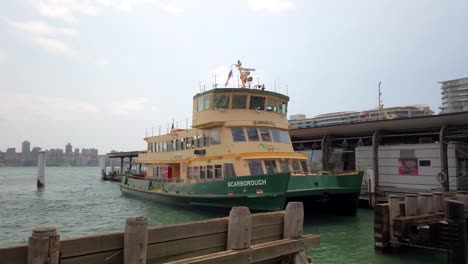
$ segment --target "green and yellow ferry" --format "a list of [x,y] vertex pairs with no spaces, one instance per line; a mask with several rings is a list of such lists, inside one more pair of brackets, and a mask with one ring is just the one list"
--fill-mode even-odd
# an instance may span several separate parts
[[173,129],[165,135],[151,136],[144,139],[148,144],[147,152],[139,154],[137,161],[147,169],[144,173],[123,176],[120,186],[123,193],[151,199],[163,203],[185,206],[204,206],[229,208],[235,206],[246,206],[253,210],[270,211],[283,209],[288,201],[303,201],[306,207],[311,204],[325,203],[341,214],[354,215],[356,211],[363,173],[357,172],[334,174],[328,172],[310,173],[306,154],[294,152],[288,132],[287,108],[290,97],[279,93],[265,90],[264,84],[251,87],[250,73],[254,69],[246,69],[238,62],[242,87],[236,88],[217,88],[196,94],[193,98],[193,116],[191,129]]

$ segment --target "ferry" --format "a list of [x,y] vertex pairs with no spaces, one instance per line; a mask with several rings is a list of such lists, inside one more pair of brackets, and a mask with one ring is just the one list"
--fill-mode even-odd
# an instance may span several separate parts
[[[289,97],[283,94],[267,90],[264,85],[252,85],[253,78],[249,74],[256,69],[244,68],[239,60],[234,66],[238,69],[241,85],[231,88],[216,88],[193,95],[193,104],[192,127],[188,129],[171,128],[166,135],[150,136],[144,138],[148,147],[146,153],[140,153],[136,161],[145,171],[123,176],[120,185],[122,193],[151,199],[163,203],[182,206],[203,206],[229,208],[235,206],[248,206],[251,210],[266,211],[283,210],[288,201],[303,201],[306,208],[311,204],[324,203],[342,215],[355,215],[364,172],[351,172],[336,174],[332,172],[311,172],[308,165],[308,155],[294,151],[288,131],[289,126],[287,116]],[[225,86],[228,86],[233,73],[231,69]]]

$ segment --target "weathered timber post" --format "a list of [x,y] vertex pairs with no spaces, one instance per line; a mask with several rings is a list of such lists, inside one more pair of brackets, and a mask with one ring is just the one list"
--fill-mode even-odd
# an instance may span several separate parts
[[101,155],[100,157],[99,155],[99,167],[100,165],[102,179],[105,179],[106,173],[106,159],[105,155]]
[[[283,238],[291,238],[293,239],[302,237],[303,231],[304,213],[303,202],[289,202],[286,207],[284,219]],[[297,264],[304,264],[309,263],[309,261],[305,252],[306,251],[302,251],[291,255],[292,263]]]
[[251,214],[248,207],[233,207],[230,212],[229,216],[228,225],[227,250],[240,250],[249,248],[251,244]]
[[382,141],[382,132],[380,131],[376,131],[373,133],[372,140],[373,158],[373,162],[374,180],[375,190],[373,195],[373,199],[377,204],[377,192],[379,192],[380,181],[379,172],[379,154],[378,156],[379,151],[379,147]]
[[441,192],[433,192],[433,203],[434,211],[435,213],[444,211],[444,200],[443,193]]
[[405,216],[413,216],[417,215],[418,209],[418,203],[417,205],[418,200],[418,196],[414,194],[406,194],[405,197]]
[[42,151],[38,152],[38,162],[37,181],[37,188],[43,188],[45,184],[45,163],[46,165],[45,151]]
[[60,245],[60,237],[54,227],[40,227],[34,229],[28,243],[28,264],[40,264],[44,263],[51,264],[58,264],[60,260],[59,253]]
[[389,222],[389,228],[390,240],[391,242],[395,240],[393,226],[393,219],[401,216],[400,205],[400,196],[396,195],[389,195],[388,199],[389,205],[389,217],[390,221]]
[[127,219],[125,228],[124,241],[124,264],[146,264],[147,248],[148,224],[147,217],[132,217]]
[[460,191],[456,193],[456,196],[457,200],[458,200],[464,203],[464,208],[467,209],[468,207],[468,192],[464,191]]
[[446,213],[446,217],[449,225],[456,227],[457,232],[455,232],[456,237],[453,238],[453,241],[450,241],[449,246],[449,264],[464,264],[466,259],[465,254],[465,241],[466,231],[464,211],[464,206],[463,202],[457,200],[447,199],[445,201]]
[[433,195],[430,193],[418,193],[418,205],[419,213],[422,214],[431,214],[434,212],[433,199]]

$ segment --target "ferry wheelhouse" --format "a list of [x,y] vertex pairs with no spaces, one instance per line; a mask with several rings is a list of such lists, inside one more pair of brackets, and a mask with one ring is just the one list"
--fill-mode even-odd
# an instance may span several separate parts
[[147,173],[134,176],[127,176],[122,179],[121,192],[153,199],[165,203],[187,206],[211,206],[218,207],[247,206],[254,210],[282,210],[288,200],[300,200],[308,204],[316,201],[337,200],[346,214],[354,214],[361,185],[362,173],[358,172],[336,175],[329,173],[312,174],[309,170],[306,154],[294,152],[289,136],[287,114],[289,97],[279,93],[265,90],[263,85],[250,86],[251,77],[247,77],[253,69],[244,69],[240,63],[236,65],[239,69],[243,88],[217,88],[197,94],[193,97],[193,116],[191,129],[181,129],[175,128],[165,135],[145,137],[148,147],[147,153],[138,155],[137,162],[145,165]]

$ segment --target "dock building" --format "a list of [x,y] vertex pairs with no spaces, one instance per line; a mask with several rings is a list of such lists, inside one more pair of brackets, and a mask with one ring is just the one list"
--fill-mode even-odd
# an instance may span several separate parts
[[379,120],[303,128],[298,128],[290,130],[291,139],[295,150],[307,153],[312,170],[345,171],[362,170],[366,172],[363,182],[362,198],[369,198],[369,193],[382,199],[393,193],[412,193],[435,189],[444,190],[468,190],[468,112],[460,112],[441,115],[432,115],[409,118],[401,118],[390,120]]

